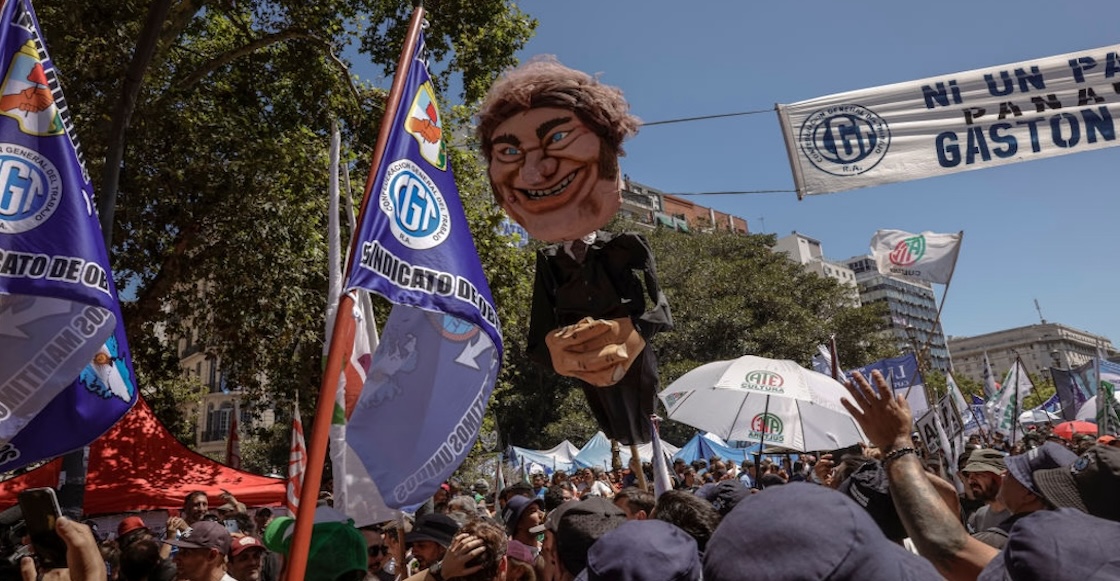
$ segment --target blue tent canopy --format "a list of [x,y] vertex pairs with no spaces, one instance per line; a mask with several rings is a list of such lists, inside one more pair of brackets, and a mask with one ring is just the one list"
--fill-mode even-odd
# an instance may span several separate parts
[[515,466],[524,466],[526,473],[536,472],[534,465],[540,466],[547,475],[559,470],[563,470],[570,473],[576,468],[575,459],[580,450],[567,439],[550,450],[534,450],[513,446],[509,446],[509,456],[511,464]]
[[715,455],[721,458],[734,460],[737,464],[743,462],[750,454],[753,462],[753,455],[759,451],[759,446],[755,444],[747,448],[738,448],[719,444],[697,433],[674,455],[673,459],[681,459],[688,463],[697,460],[707,461]]
[[[601,430],[595,434],[584,446],[575,457],[574,462],[578,467],[590,467],[597,466],[604,469],[611,469],[611,442]],[[644,462],[650,462],[652,458],[652,447],[651,443],[637,445],[639,458]],[[624,467],[629,465],[631,455],[630,446],[621,446],[619,452],[620,460]],[[660,445],[666,454],[673,454],[677,451],[676,447],[662,440]]]

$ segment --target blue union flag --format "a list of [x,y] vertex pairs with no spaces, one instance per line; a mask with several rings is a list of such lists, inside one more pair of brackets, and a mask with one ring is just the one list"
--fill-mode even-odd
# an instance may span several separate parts
[[8,0],[0,10],[0,473],[85,446],[109,429],[136,400],[135,380],[106,249],[93,204],[93,191],[81,157],[57,77],[29,0]]
[[364,214],[356,235],[354,258],[346,286],[377,292],[394,303],[372,361],[362,393],[347,424],[347,469],[350,481],[368,483],[365,494],[349,488],[349,514],[359,526],[385,519],[384,509],[397,509],[423,502],[458,466],[474,444],[502,357],[502,339],[496,309],[471,236],[447,155],[445,130],[424,59],[423,36],[407,70],[407,78],[378,173],[374,176]]

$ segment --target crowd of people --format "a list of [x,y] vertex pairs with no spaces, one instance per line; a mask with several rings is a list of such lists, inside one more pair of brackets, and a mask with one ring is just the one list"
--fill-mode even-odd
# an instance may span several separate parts
[[[972,436],[952,470],[913,438],[911,410],[902,398],[878,396],[891,391],[877,373],[870,380],[855,376],[846,405],[870,439],[860,446],[782,460],[673,462],[672,489],[655,495],[650,465],[611,470],[585,468],[572,473],[533,474],[498,491],[481,479],[468,488],[455,478],[446,481],[426,504],[400,519],[358,528],[324,498],[317,509],[305,579],[316,581],[442,581],[446,579],[485,581],[834,579],[885,580],[911,579],[1120,580],[1120,441],[1113,435],[1058,438],[1042,428],[1013,443],[998,437]],[[113,539],[99,539],[88,525],[63,517],[57,530],[70,547],[68,578],[94,580],[277,581],[281,578],[294,520],[263,507],[252,511],[225,492],[222,505],[212,509],[204,492],[187,495],[181,511],[153,530],[138,515],[123,518]],[[19,561],[24,580],[37,579],[33,558]]]

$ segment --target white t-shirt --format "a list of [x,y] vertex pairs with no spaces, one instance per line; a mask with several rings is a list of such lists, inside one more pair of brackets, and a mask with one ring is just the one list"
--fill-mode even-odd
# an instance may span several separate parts
[[600,480],[596,480],[590,487],[584,496],[596,496],[609,497],[613,496],[613,491],[610,486],[609,486]]

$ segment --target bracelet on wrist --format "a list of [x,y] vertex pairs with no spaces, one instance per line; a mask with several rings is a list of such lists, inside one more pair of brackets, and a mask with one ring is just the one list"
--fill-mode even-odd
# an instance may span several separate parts
[[905,455],[910,454],[918,455],[919,451],[913,447],[901,447],[903,448],[898,448],[884,455],[880,463],[885,467],[891,462]]

